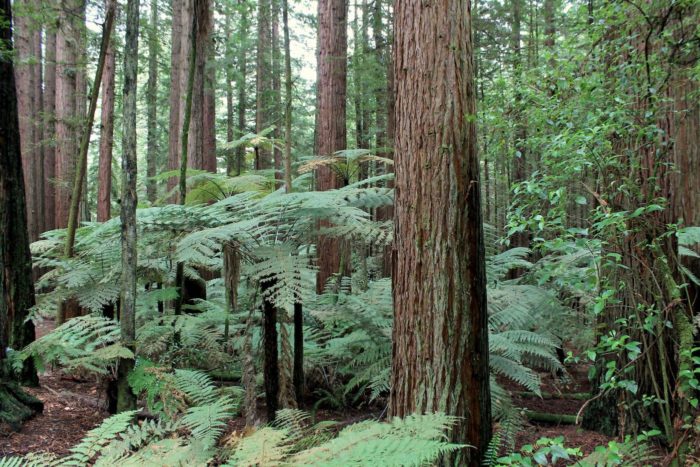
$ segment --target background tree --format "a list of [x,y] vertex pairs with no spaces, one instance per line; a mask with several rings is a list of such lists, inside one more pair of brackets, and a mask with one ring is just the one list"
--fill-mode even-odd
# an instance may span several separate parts
[[102,84],[101,118],[99,152],[97,216],[97,222],[103,222],[109,220],[111,216],[112,167],[113,144],[114,136],[115,74],[116,74],[114,40],[110,39],[105,58],[104,78]]
[[[320,0],[318,4],[318,29],[317,90],[316,147],[318,156],[327,157],[347,147],[346,115],[347,75],[347,2],[343,0]],[[320,236],[318,243],[318,260],[319,272],[317,278],[317,292],[321,293],[325,288],[327,280],[334,275],[349,275],[350,261],[349,252],[338,239]],[[347,180],[327,164],[317,169],[316,178],[316,188],[321,191],[339,188],[349,184]]]

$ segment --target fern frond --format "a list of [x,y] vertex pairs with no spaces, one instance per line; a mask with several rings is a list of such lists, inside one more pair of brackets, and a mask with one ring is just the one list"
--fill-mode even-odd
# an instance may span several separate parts
[[70,449],[71,453],[61,464],[68,466],[82,466],[86,465],[112,441],[123,432],[124,432],[131,423],[137,411],[127,411],[112,416],[104,420],[101,425],[94,429],[89,431],[79,444]]
[[361,465],[380,461],[382,465],[393,466],[407,466],[422,465],[436,460],[441,454],[465,447],[445,441],[445,433],[457,420],[443,414],[427,414],[425,415],[412,415],[402,419],[396,418],[387,423],[361,422],[344,429],[337,437],[328,442],[316,447],[296,454],[288,460],[293,465]]

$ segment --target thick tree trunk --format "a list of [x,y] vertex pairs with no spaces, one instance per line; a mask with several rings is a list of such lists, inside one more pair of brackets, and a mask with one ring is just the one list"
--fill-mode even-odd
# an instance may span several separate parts
[[148,77],[146,94],[147,108],[147,153],[146,157],[147,165],[146,181],[147,197],[150,204],[155,203],[157,196],[157,186],[156,181],[152,179],[156,174],[157,170],[158,150],[158,132],[157,109],[158,104],[157,100],[158,94],[158,65],[160,44],[158,36],[158,0],[150,0],[150,18],[148,34]]
[[[19,393],[13,390],[8,392],[6,384],[9,378],[3,361],[8,347],[19,351],[35,339],[34,322],[26,319],[30,309],[35,303],[34,288],[25,199],[25,187],[22,163],[18,109],[18,100],[12,56],[12,33],[10,25],[12,18],[10,0],[4,0],[0,5],[0,14],[4,19],[0,26],[0,40],[11,52],[0,56],[0,150],[0,384],[0,392],[4,391],[8,394],[0,394],[0,423],[17,423],[26,418],[26,411],[21,415],[8,406]],[[30,360],[24,367],[19,379],[26,384],[38,384],[36,372]],[[27,404],[19,400],[18,410]]]
[[40,160],[38,156],[37,119],[39,115],[38,99],[40,96],[37,92],[36,75],[37,67],[31,63],[36,60],[36,29],[40,27],[33,21],[32,16],[36,14],[33,0],[21,0],[16,3],[16,7],[14,27],[16,32],[15,43],[17,58],[17,64],[15,68],[20,129],[20,139],[26,198],[27,224],[30,241],[37,240],[39,231],[37,203],[38,199],[36,173]]
[[[700,188],[696,172],[700,159],[697,142],[700,137],[700,125],[697,98],[691,97],[698,88],[691,71],[698,61],[697,53],[665,47],[670,37],[679,44],[691,40],[693,27],[700,18],[700,10],[696,4],[649,8],[643,18],[636,9],[630,8],[622,25],[610,25],[614,30],[604,45],[620,63],[609,67],[607,72],[620,74],[607,81],[611,86],[621,77],[629,79],[633,86],[622,89],[610,89],[610,93],[638,90],[637,98],[627,111],[645,125],[657,127],[654,134],[619,136],[613,140],[613,151],[625,155],[618,172],[607,171],[601,185],[610,187],[610,181],[635,188],[625,193],[615,192],[608,196],[607,209],[617,212],[630,212],[663,199],[667,200],[667,208],[628,218],[624,237],[613,231],[605,251],[619,256],[619,265],[607,265],[603,271],[611,289],[616,290],[615,299],[597,318],[602,337],[613,331],[639,343],[640,355],[631,362],[627,356],[611,352],[598,356],[596,395],[586,407],[582,425],[613,434],[629,434],[656,427],[662,431],[664,440],[679,456],[683,456],[684,420],[693,415],[689,410],[688,398],[694,393],[682,388],[682,366],[689,363],[680,351],[695,346],[692,323],[697,315],[697,287],[680,288],[680,284],[688,281],[679,272],[677,237],[668,234],[668,226],[678,224],[681,218],[687,226],[698,221],[696,202]],[[608,361],[626,369],[621,378],[635,385],[633,393],[622,388],[600,389],[600,383],[605,383]],[[620,59],[616,53],[620,44],[617,38],[621,27],[634,32],[637,42],[629,54]],[[647,65],[657,74],[628,75],[627,70],[638,64]],[[638,404],[642,396],[664,401],[657,404]],[[650,53],[655,56],[653,65],[646,62]],[[623,318],[630,325],[620,325]]]
[[194,6],[197,10],[198,26],[193,37],[198,51],[196,57],[191,114],[189,130],[188,153],[188,167],[215,172],[216,168],[214,104],[212,73],[216,71],[213,63],[211,34],[212,22],[212,13],[209,0],[197,0]]
[[78,152],[78,131],[80,127],[79,122],[83,115],[76,106],[76,97],[78,93],[76,68],[78,64],[78,52],[77,48],[81,38],[79,16],[74,12],[82,10],[82,0],[64,0],[60,9],[56,39],[56,99],[55,103],[56,127],[56,161],[55,222],[57,228],[66,228],[68,220],[70,205],[71,182],[75,174],[76,156]]
[[396,208],[395,247],[393,357],[389,414],[395,416],[441,411],[461,418],[449,434],[450,440],[474,446],[442,460],[443,464],[479,466],[491,438],[491,416],[486,285],[475,119],[476,110],[473,78],[470,6],[468,0],[448,0],[428,4],[419,0],[408,0],[396,3],[394,66],[396,82]]
[[41,5],[37,0],[25,0],[16,4],[20,7],[21,14],[15,16],[17,63],[15,70],[17,80],[20,129],[25,186],[28,230],[30,241],[35,241],[43,230],[43,168],[42,149],[43,127],[41,119],[43,100],[42,70],[41,66],[42,58],[42,30],[40,22],[36,18]]
[[[139,21],[139,0],[127,0],[126,32],[124,52],[123,118],[122,161],[121,235],[122,251],[122,267],[120,309],[121,334],[122,344],[135,352],[135,316],[137,273],[137,235],[136,220],[137,196],[136,188],[137,176],[136,129]],[[136,399],[127,380],[127,376],[134,366],[134,358],[121,358],[118,363],[118,389],[117,412],[135,409]]]
[[97,222],[105,222],[111,218],[112,163],[114,125],[115,85],[115,64],[114,41],[111,40],[107,49],[105,59],[104,79],[102,85],[101,124],[99,151],[98,180]]
[[[316,127],[316,148],[318,156],[329,156],[347,147],[346,124],[347,59],[347,0],[319,0],[318,5],[318,78],[317,89],[318,95]],[[339,239],[320,236],[317,247],[319,272],[317,276],[317,293],[323,292],[328,279],[336,274],[350,275],[350,259],[348,250]],[[335,189],[345,186],[348,182],[334,172],[330,166],[318,168],[316,176],[316,189],[320,191]]]

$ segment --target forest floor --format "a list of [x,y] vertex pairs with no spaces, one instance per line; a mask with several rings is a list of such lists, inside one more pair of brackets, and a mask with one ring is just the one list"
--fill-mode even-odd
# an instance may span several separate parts
[[[56,371],[49,371],[40,375],[40,387],[27,389],[45,403],[44,412],[26,423],[20,432],[0,440],[0,457],[43,451],[65,456],[73,445],[80,441],[87,431],[97,426],[107,417],[105,391],[94,378],[79,379]],[[587,367],[582,366],[569,368],[571,379],[567,382],[562,382],[551,375],[543,374],[543,392],[559,396],[553,398],[541,399],[525,394],[513,397],[515,405],[531,411],[553,414],[576,415],[584,401],[577,399],[566,398],[566,394],[582,393],[590,391],[587,380]],[[553,438],[563,436],[567,447],[580,447],[585,454],[591,453],[596,446],[605,445],[612,439],[597,432],[584,430],[576,425],[529,422],[517,436],[516,447],[533,443],[543,437]],[[339,422],[338,429],[355,422],[380,416],[382,411],[368,409],[339,412],[330,410],[316,411],[316,420],[334,420]],[[245,420],[240,416],[229,423],[228,432],[243,432]],[[53,322],[45,321],[37,327],[37,335],[42,336],[53,327]]]

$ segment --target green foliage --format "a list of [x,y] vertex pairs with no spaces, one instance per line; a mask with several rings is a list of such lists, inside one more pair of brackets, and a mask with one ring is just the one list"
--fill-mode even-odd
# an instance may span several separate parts
[[129,427],[137,411],[127,411],[115,415],[104,420],[97,428],[90,430],[80,442],[70,450],[71,454],[61,462],[62,465],[73,466],[83,466],[89,463],[94,457],[100,453],[105,446],[115,439]]
[[132,352],[120,344],[120,330],[119,325],[116,321],[97,315],[87,315],[70,320],[50,333],[32,343],[21,352],[25,358],[33,357],[39,369],[49,365],[58,365],[68,370],[80,369],[101,374],[106,374],[114,370],[114,366],[119,358],[133,358]]
[[[465,447],[445,441],[445,433],[457,420],[441,414],[415,415],[385,423],[372,421],[357,423],[342,430],[337,437],[319,436],[318,431],[327,431],[328,425],[307,427],[307,416],[298,411],[282,412],[280,424],[274,427],[263,427],[245,436],[233,439],[219,454],[228,457],[228,466],[281,465],[340,465],[376,463],[388,466],[424,465],[434,461],[443,453]],[[79,444],[72,448],[69,456],[59,459],[46,456],[31,455],[26,457],[0,458],[0,466],[5,467],[44,465],[71,466],[92,464],[97,466],[120,465],[130,466],[147,465],[184,465],[201,466],[208,465],[215,453],[212,449],[221,434],[221,423],[226,417],[226,410],[216,411],[214,407],[222,408],[219,402],[214,402],[206,412],[188,412],[182,420],[182,426],[193,428],[189,437],[183,437],[179,429],[181,424],[149,421],[136,425],[130,424],[136,412],[127,412],[110,417],[97,428],[89,432]]]
[[563,444],[564,437],[558,437],[554,439],[546,438],[541,438],[533,445],[528,444],[521,447],[520,451],[498,458],[495,464],[497,466],[508,466],[513,465],[529,467],[539,465],[539,466],[556,465],[558,461],[572,461],[577,458],[583,456],[579,448],[565,448]]

